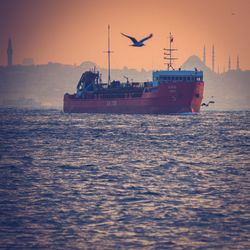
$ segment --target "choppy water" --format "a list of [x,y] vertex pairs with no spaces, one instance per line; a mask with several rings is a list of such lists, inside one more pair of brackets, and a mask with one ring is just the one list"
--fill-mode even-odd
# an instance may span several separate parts
[[250,112],[203,112],[197,115],[181,115],[171,116],[66,114],[56,110],[34,111],[15,110],[0,110],[0,248],[11,249],[133,249],[137,248],[150,249],[250,249]]

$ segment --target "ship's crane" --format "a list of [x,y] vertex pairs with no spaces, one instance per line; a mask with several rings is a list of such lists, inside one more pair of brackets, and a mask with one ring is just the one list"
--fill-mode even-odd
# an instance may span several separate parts
[[108,25],[108,50],[103,52],[108,54],[108,82],[107,80],[108,86],[109,86],[111,82],[111,69],[110,71],[111,59],[110,54],[114,52],[110,50],[110,25]]

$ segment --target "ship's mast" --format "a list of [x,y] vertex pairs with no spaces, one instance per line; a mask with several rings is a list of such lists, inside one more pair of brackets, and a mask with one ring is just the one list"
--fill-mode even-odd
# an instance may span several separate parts
[[165,60],[168,60],[167,65],[168,70],[172,69],[173,71],[174,69],[172,63],[172,61],[176,60],[179,58],[174,58],[172,57],[172,53],[173,51],[177,51],[177,49],[172,48],[173,39],[174,39],[170,31],[169,36],[169,48],[164,48],[165,52],[166,51],[168,52],[163,54],[167,56],[168,57],[164,57]]
[[110,85],[111,80],[110,65],[111,61],[110,54],[114,52],[110,50],[110,25],[108,25],[108,50],[104,52],[108,54],[108,85]]

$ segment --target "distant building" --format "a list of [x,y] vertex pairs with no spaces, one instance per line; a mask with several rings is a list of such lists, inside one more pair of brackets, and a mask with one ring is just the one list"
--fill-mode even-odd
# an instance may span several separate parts
[[212,70],[214,73],[215,59],[215,55],[214,44],[212,47]]
[[23,65],[27,66],[34,65],[34,61],[33,58],[24,58],[22,62]]
[[204,44],[203,55],[203,62],[205,66],[206,64],[206,49]]
[[7,63],[8,67],[11,67],[13,63],[13,55],[12,42],[10,38],[9,38],[8,42],[7,53]]
[[228,64],[228,71],[231,71],[231,57],[229,55]]

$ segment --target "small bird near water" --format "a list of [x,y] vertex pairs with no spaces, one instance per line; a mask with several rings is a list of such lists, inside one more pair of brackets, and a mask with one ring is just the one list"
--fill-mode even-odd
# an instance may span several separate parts
[[129,46],[140,47],[145,46],[144,42],[149,39],[154,35],[152,34],[151,34],[148,36],[138,41],[137,39],[131,36],[129,36],[125,34],[121,33],[122,35],[130,39],[130,40],[134,43]]
[[201,106],[205,106],[208,107],[210,103],[211,104],[214,104],[216,102],[212,101],[207,102],[209,103],[202,103]]

